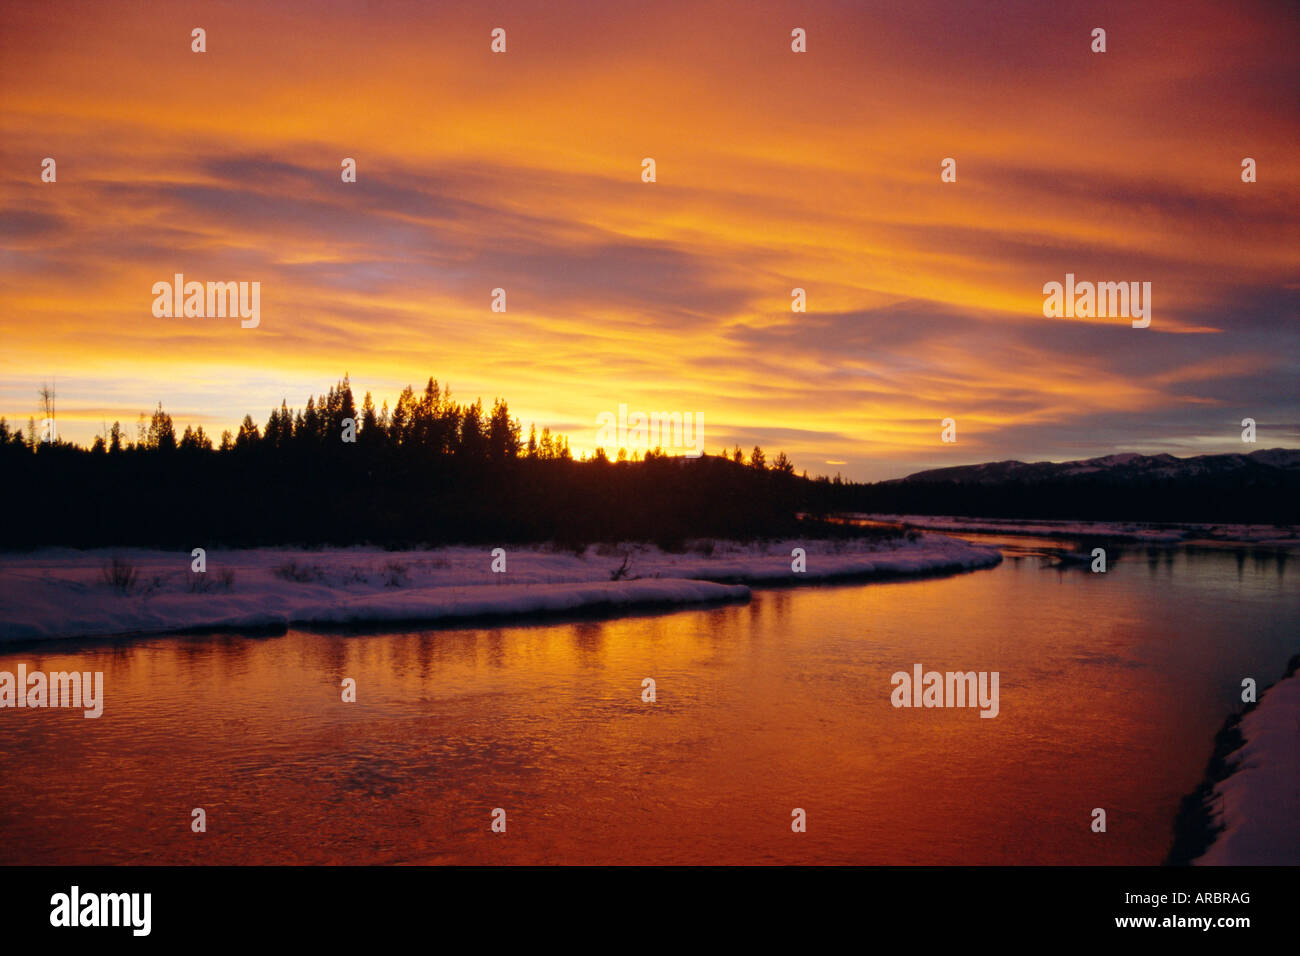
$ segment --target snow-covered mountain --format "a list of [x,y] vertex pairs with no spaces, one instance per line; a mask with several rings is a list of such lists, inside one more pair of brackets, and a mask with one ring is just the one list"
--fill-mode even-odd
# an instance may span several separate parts
[[1009,482],[1026,483],[1090,480],[1121,484],[1157,481],[1215,478],[1240,478],[1249,483],[1250,478],[1275,475],[1280,471],[1300,471],[1300,449],[1273,448],[1246,454],[1221,454],[1179,458],[1166,454],[1150,456],[1133,453],[1124,453],[1077,461],[1027,463],[1013,460],[926,470],[895,481],[903,483],[954,483],[984,485],[1000,484]]

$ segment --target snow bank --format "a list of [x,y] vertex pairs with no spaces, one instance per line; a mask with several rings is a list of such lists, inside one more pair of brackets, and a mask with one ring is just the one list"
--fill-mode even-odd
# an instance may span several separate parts
[[1237,542],[1271,546],[1300,546],[1300,529],[1290,525],[1228,524],[1110,522],[1094,521],[1040,521],[1021,519],[977,518],[950,516],[879,514],[854,514],[847,517],[933,531],[968,532],[1038,536],[1081,536],[1154,543],[1173,543],[1197,541]]
[[[999,551],[934,534],[877,541],[796,541],[751,545],[704,541],[685,554],[668,554],[646,545],[604,546],[577,554],[535,547],[506,549],[506,572],[493,573],[491,549],[461,547],[393,552],[372,548],[310,550],[260,549],[206,552],[206,573],[191,573],[191,553],[129,549],[86,551],[59,549],[0,556],[0,642],[6,641],[220,629],[283,628],[301,624],[454,620],[486,616],[520,616],[592,610],[616,611],[749,599],[748,583],[786,583],[951,572],[995,565],[1001,558]],[[105,583],[103,568],[114,557],[132,566],[136,578],[123,590]],[[806,573],[791,571],[791,551],[798,546],[806,551]]]
[[1215,785],[1209,802],[1215,822],[1224,827],[1204,854],[1193,862],[1198,865],[1297,865],[1300,861],[1300,774],[1298,768],[1297,728],[1300,724],[1300,671],[1276,683],[1261,698],[1257,706],[1241,719],[1239,729],[1246,743],[1228,759],[1236,763],[1233,772]]

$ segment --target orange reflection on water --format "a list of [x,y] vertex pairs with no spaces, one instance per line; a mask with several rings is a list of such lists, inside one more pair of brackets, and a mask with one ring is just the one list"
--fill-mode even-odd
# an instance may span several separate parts
[[[1299,609],[1281,563],[1238,563],[1231,554],[1131,553],[1104,575],[1047,569],[1037,557],[1008,561],[997,569],[945,579],[756,592],[751,604],[620,620],[412,633],[181,637],[0,655],[0,668],[104,670],[106,711],[98,721],[67,711],[0,711],[0,862],[365,863],[501,862],[638,863],[1156,863],[1167,852],[1177,800],[1196,784],[1243,673],[1267,683],[1281,672]],[[1000,715],[982,720],[975,709],[894,709],[889,676],[916,663],[933,670],[998,670]],[[1094,807],[1108,810],[1106,834],[1089,830]],[[791,810],[807,810],[808,832],[791,833]],[[188,829],[195,806],[207,810],[207,833]],[[341,702],[340,681],[356,679],[358,702]],[[495,807],[507,810],[507,833],[490,832]],[[644,677],[656,679],[657,702],[641,701]]]

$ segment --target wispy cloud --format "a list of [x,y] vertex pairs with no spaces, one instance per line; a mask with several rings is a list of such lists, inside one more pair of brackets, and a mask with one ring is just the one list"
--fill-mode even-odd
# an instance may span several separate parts
[[[217,430],[323,387],[345,372],[380,399],[434,374],[463,398],[504,395],[523,419],[572,428],[575,450],[591,447],[597,412],[618,404],[703,411],[709,451],[737,444],[786,448],[799,466],[869,478],[993,457],[1052,458],[1141,448],[1233,449],[1235,419],[1297,421],[1297,227],[1300,122],[1293,51],[1300,29],[1273,3],[1100,6],[1112,51],[1091,55],[1080,9],[1024,1],[985,7],[920,0],[883,9],[840,3],[679,4],[644,9],[557,2],[513,4],[490,22],[475,4],[228,4],[201,11],[100,5],[8,5],[0,13],[0,305],[5,322],[0,412],[25,422],[39,382],[58,375],[69,437],[86,440],[106,419],[162,402],[180,418]],[[1092,279],[1152,281],[1155,322],[1140,332],[1123,321],[1043,319],[1041,286],[1069,272]],[[154,319],[150,286],[178,272],[199,280],[260,280],[263,322],[255,331],[215,319]],[[488,52],[488,30],[503,24],[510,34],[505,57]],[[207,55],[188,51],[196,14],[210,34]],[[938,442],[940,418],[959,420],[958,445]],[[809,53],[789,53],[789,29],[808,29]],[[1239,182],[1241,157],[1259,161],[1259,183]],[[38,182],[42,157],[57,158],[58,183]],[[957,158],[958,183],[939,183],[939,161]],[[357,159],[358,182],[340,182],[342,157]],[[658,182],[639,181],[644,156],[658,160]],[[793,287],[807,290],[809,312],[790,312]],[[507,289],[508,312],[488,310],[495,287]]]

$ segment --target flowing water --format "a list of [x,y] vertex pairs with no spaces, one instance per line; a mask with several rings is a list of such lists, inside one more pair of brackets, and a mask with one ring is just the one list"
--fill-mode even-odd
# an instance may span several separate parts
[[[72,710],[0,710],[0,863],[693,863],[1048,864],[1159,863],[1168,849],[1178,801],[1200,781],[1216,730],[1240,704],[1241,679],[1272,683],[1299,647],[1300,593],[1284,552],[1129,548],[1098,575],[1083,565],[1056,567],[1046,555],[1063,543],[983,537],[1005,547],[1008,558],[997,568],[944,578],[755,591],[751,603],[649,616],[486,628],[340,633],[293,630],[283,636],[189,635],[112,642],[34,645],[0,653],[0,670],[103,670],[106,704],[97,721]],[[985,720],[976,709],[894,708],[890,677],[919,663],[928,671],[999,671],[999,715]],[[1094,807],[1107,810],[1107,833],[1091,832]],[[192,809],[206,811],[207,832],[191,832]],[[341,701],[343,678],[356,680],[357,702]],[[794,809],[806,811],[807,832],[791,832]],[[491,831],[495,808],[505,810],[506,833]],[[641,700],[646,676],[656,681],[656,702]]]

